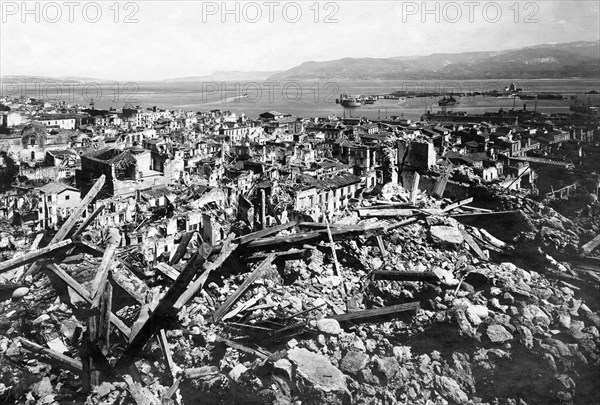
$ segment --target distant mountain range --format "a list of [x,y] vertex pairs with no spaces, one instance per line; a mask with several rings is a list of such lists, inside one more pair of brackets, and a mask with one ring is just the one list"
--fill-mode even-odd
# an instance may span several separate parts
[[541,78],[600,77],[600,41],[548,44],[510,50],[490,52],[441,53],[425,56],[397,57],[389,58],[347,58],[329,61],[315,62],[306,62],[289,70],[272,75],[268,80],[347,80],[351,81],[376,80],[466,79],[492,79],[515,78],[532,79]]
[[[287,70],[278,72],[270,71],[216,71],[211,75],[186,77],[147,81],[156,82],[175,83],[179,82],[292,80],[303,81],[323,80],[340,81],[395,80],[441,80],[500,79],[585,78],[600,78],[600,40],[554,44],[547,44],[501,51],[450,53],[438,53],[425,56],[404,56],[385,58],[346,58],[335,60],[306,62]],[[0,79],[6,82],[44,82],[49,81],[90,83],[88,82],[106,83],[111,81],[81,77],[4,76]]]

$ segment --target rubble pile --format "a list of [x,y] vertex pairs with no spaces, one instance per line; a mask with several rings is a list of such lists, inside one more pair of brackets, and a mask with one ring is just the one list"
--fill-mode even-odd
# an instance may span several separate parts
[[[5,262],[0,269],[14,284],[0,305],[0,403],[34,404],[86,403],[91,404],[239,403],[244,404],[588,404],[600,401],[595,385],[600,371],[600,321],[598,301],[586,299],[599,285],[571,273],[569,267],[551,258],[540,268],[517,267],[510,257],[524,251],[516,245],[526,240],[540,252],[564,257],[578,252],[585,232],[574,222],[544,206],[525,214],[533,229],[512,241],[502,241],[481,227],[464,225],[451,215],[473,200],[443,204],[420,193],[414,204],[407,203],[410,193],[400,189],[389,201],[364,200],[349,214],[330,223],[303,222],[283,224],[244,235],[229,235],[220,245],[192,245],[174,262],[159,262],[153,272],[144,272],[133,254],[123,255],[108,236],[105,249],[77,240],[50,258],[34,252],[28,263]],[[108,272],[105,293],[99,293],[103,273]],[[42,268],[31,272],[30,263]]]

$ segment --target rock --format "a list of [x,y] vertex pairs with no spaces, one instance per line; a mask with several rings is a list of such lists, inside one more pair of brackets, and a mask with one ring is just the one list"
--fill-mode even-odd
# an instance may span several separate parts
[[412,358],[411,348],[408,346],[394,346],[392,350],[394,355],[399,362],[408,361]]
[[49,377],[43,377],[38,383],[34,384],[33,389],[33,391],[38,398],[42,398],[48,395],[52,394],[53,390]]
[[244,374],[247,370],[247,368],[242,364],[238,364],[232,368],[228,375],[231,379],[237,382],[243,373]]
[[499,325],[490,325],[486,330],[486,335],[492,343],[502,343],[513,339],[512,334],[507,331],[503,326]]
[[371,339],[366,339],[365,344],[366,350],[369,352],[374,352],[376,348],[377,344],[375,340]]
[[524,317],[535,325],[543,325],[547,328],[551,323],[549,317],[539,307],[535,305],[527,305],[523,307],[522,312],[523,317]]
[[17,300],[22,298],[28,294],[29,294],[30,290],[29,288],[25,287],[21,287],[16,289],[15,289],[12,294],[12,299]]
[[367,350],[365,345],[363,341],[358,337],[355,337],[353,341],[351,343],[351,347],[356,348],[357,350],[365,352]]
[[363,352],[355,350],[350,350],[343,358],[340,363],[340,367],[342,371],[349,374],[354,375],[359,371],[366,366],[369,360],[369,356]]
[[436,245],[441,248],[458,249],[463,244],[464,240],[463,236],[459,230],[455,228],[450,226],[441,225],[439,226],[432,226],[429,231],[430,237],[434,245]]
[[456,279],[451,271],[445,270],[439,267],[435,267],[433,271],[442,283],[449,286],[453,286],[458,285],[459,281],[460,280]]
[[115,389],[114,385],[108,382],[103,382],[100,386],[96,387],[95,391],[97,395],[101,398],[108,395],[109,393]]
[[457,404],[466,404],[469,400],[467,394],[463,391],[458,383],[453,379],[449,377],[445,376],[439,376],[435,375],[435,383],[441,396],[442,396]]
[[467,308],[467,314],[470,315],[474,315],[480,318],[480,319],[484,319],[488,317],[489,316],[489,312],[486,306],[480,305],[472,305]]
[[33,325],[37,325],[42,323],[50,319],[50,316],[47,314],[42,314],[35,319],[32,322]]
[[351,404],[350,393],[346,385],[346,378],[342,372],[331,364],[328,358],[320,354],[313,353],[303,348],[296,348],[288,350],[287,355],[288,359],[296,365],[296,382],[298,391],[303,395],[303,403]]
[[386,380],[389,381],[393,379],[399,372],[400,366],[398,362],[395,357],[383,357],[381,358],[376,358],[375,363],[376,369],[380,374],[385,375]]
[[274,365],[274,369],[281,372],[283,374],[287,376],[288,380],[292,381],[291,380],[293,375],[293,367],[290,361],[284,358],[285,359],[280,359],[275,362]]
[[324,333],[335,335],[339,335],[341,333],[342,329],[338,321],[334,319],[324,318],[319,320],[318,319],[316,326],[318,330]]

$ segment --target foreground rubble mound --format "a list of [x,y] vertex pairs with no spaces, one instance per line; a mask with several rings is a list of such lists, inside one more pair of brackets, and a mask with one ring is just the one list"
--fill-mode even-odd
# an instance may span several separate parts
[[[113,237],[102,250],[86,242],[69,242],[52,257],[32,254],[30,261],[3,262],[0,269],[9,280],[16,281],[4,296],[0,318],[0,402],[27,404],[163,404],[167,403],[248,404],[588,404],[600,402],[597,386],[600,364],[597,283],[552,258],[546,240],[568,220],[556,221],[554,212],[528,213],[534,237],[521,234],[513,240],[500,240],[483,228],[465,225],[449,215],[468,202],[445,205],[422,196],[413,206],[403,201],[363,201],[356,211],[333,223],[288,223],[242,236],[231,235],[219,245],[184,249],[176,260],[156,264],[152,273],[122,258]],[[518,253],[528,251],[516,242],[526,240],[545,259],[532,269]],[[567,229],[559,235],[578,249],[585,234]],[[43,271],[32,272],[18,267],[35,262]]]

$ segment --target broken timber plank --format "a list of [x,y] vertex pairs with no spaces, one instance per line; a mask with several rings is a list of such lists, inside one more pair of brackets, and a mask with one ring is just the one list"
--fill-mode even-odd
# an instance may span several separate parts
[[108,274],[115,254],[121,240],[121,236],[118,230],[114,229],[115,232],[111,233],[110,237],[99,268],[92,283],[92,290],[90,294],[92,301],[92,309],[100,308],[99,307],[108,278]]
[[181,241],[178,246],[175,252],[169,262],[170,266],[171,265],[177,264],[183,257],[192,238],[196,232],[192,230],[191,232],[187,232],[183,234]]
[[460,231],[463,236],[463,237],[472,250],[475,252],[479,259],[487,261],[487,258],[480,247],[474,239],[468,232],[464,230],[460,230]]
[[418,281],[435,282],[439,281],[439,277],[435,273],[431,272],[405,271],[395,271],[379,270],[375,270],[370,273],[374,280],[384,280],[407,281]]
[[377,235],[376,238],[377,244],[383,258],[387,257],[388,255],[388,253],[383,242],[381,235]]
[[158,337],[159,343],[163,352],[167,366],[167,368],[174,382],[176,378],[176,366],[172,358],[170,347],[167,338],[164,328],[159,331]]
[[63,354],[51,349],[47,348],[29,340],[22,337],[17,337],[21,344],[30,350],[34,351],[39,352],[59,362],[64,366],[70,369],[80,372],[83,370],[83,366],[81,362]]
[[165,317],[181,307],[175,307],[176,303],[191,282],[199,267],[205,262],[206,258],[210,253],[210,247],[204,244],[203,247],[191,257],[187,264],[173,284],[162,298],[152,313],[134,336],[130,336],[130,342],[121,356],[118,360],[115,366],[116,370],[123,369],[129,366],[136,358],[152,335],[161,329]]
[[226,260],[230,257],[233,252],[237,249],[238,245],[231,242],[232,238],[230,236],[224,243],[223,247],[216,260],[208,264],[202,274],[181,294],[174,304],[174,308],[179,309],[189,301],[196,293],[202,289],[211,272],[221,267]]
[[[246,247],[249,249],[262,249],[289,248],[297,245],[310,244],[317,244],[322,241],[325,242],[329,239],[325,228],[324,230],[305,232],[288,235],[264,238],[252,241]],[[387,224],[379,222],[376,223],[337,227],[331,229],[332,236],[338,241],[352,239],[359,235],[372,236],[385,232]]]
[[85,196],[78,207],[73,211],[69,217],[54,236],[50,242],[50,244],[58,242],[65,238],[81,218],[83,213],[101,190],[105,182],[105,175],[101,175],[94,185]]
[[[59,265],[52,263],[47,262],[43,264],[47,269],[51,271],[64,281],[67,285],[89,304],[92,302],[90,297],[90,293],[80,284],[62,269]],[[129,336],[131,332],[124,322],[120,320],[117,316],[112,313],[111,312],[110,317],[111,322],[126,336]]]
[[350,312],[340,315],[334,315],[329,318],[334,319],[339,322],[354,321],[359,321],[380,316],[394,314],[402,312],[417,310],[420,308],[419,302],[413,302],[409,303],[396,305],[373,309],[363,310],[354,312]]
[[154,267],[157,270],[161,273],[168,277],[169,279],[174,280],[179,276],[179,271],[178,271],[169,265],[163,262],[157,262]]
[[588,255],[599,246],[600,246],[600,234],[598,234],[598,235],[588,242],[581,247],[582,256],[586,256]]
[[364,209],[360,208],[358,211],[359,216],[363,218],[380,217],[408,217],[413,215],[413,210],[407,209],[398,208],[376,209]]
[[264,274],[270,267],[275,256],[271,253],[244,281],[240,287],[217,309],[213,315],[213,322],[218,323],[225,314],[238,299],[244,294],[251,284]]
[[281,231],[289,229],[296,226],[296,222],[290,220],[290,222],[265,229],[245,235],[239,237],[234,239],[233,242],[239,243],[240,245],[244,245],[249,243],[257,239],[273,235]]
[[75,232],[74,231],[73,237],[81,235],[94,219],[104,210],[105,206],[104,204],[101,204],[92,214],[88,216]]
[[54,254],[58,251],[69,247],[72,243],[72,239],[68,239],[55,243],[49,245],[32,252],[28,252],[24,254],[19,257],[10,259],[0,263],[0,273],[5,272],[26,264],[34,262],[45,257],[50,256]]
[[36,236],[30,247],[29,251],[34,251],[38,249],[40,243],[43,238],[44,234],[42,233],[41,233],[37,235]]
[[[88,192],[81,202],[79,206],[72,212],[67,220],[63,224],[57,233],[53,237],[49,243],[51,245],[63,241],[79,220],[89,204],[90,204],[102,188],[105,182],[105,176],[103,173],[100,177]],[[35,273],[40,267],[36,262],[24,273],[26,275]]]
[[469,198],[456,202],[450,204],[442,209],[443,213],[448,212],[459,207],[469,204],[473,201],[473,197],[469,197]]
[[[307,254],[307,249],[289,249],[291,250],[280,252],[271,252],[275,255],[274,262],[282,261],[295,260],[300,260],[305,258]],[[269,255],[265,253],[258,253],[258,252],[248,257],[243,258],[247,262],[251,262],[262,261]]]
[[332,256],[332,259],[334,263],[335,275],[339,277],[341,276],[341,271],[339,263],[337,259],[337,257],[334,240],[332,235],[330,225],[329,227],[329,222],[326,217],[325,219],[324,217],[325,223],[327,226],[327,233]]
[[[227,339],[217,335],[215,340],[221,342],[230,347],[243,352],[254,355],[262,359],[267,359],[272,356],[272,353],[266,352],[266,350],[262,351],[259,351],[243,345],[234,341]],[[269,353],[265,354],[264,352]]]

